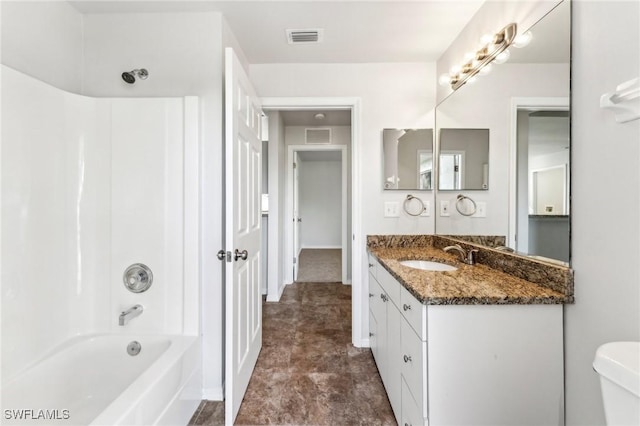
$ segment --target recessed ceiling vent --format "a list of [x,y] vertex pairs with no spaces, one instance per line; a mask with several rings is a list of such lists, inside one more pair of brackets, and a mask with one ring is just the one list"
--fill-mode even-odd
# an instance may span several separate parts
[[305,128],[305,144],[331,144],[331,128]]
[[289,29],[286,30],[287,38],[289,44],[303,44],[318,43],[322,41],[323,37],[323,29]]

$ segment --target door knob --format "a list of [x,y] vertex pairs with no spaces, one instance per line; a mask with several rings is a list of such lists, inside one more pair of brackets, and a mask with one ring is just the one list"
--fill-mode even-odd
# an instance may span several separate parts
[[235,262],[236,261],[240,258],[243,260],[247,260],[248,256],[248,254],[247,250],[244,250],[240,251],[237,249],[235,249],[234,258]]

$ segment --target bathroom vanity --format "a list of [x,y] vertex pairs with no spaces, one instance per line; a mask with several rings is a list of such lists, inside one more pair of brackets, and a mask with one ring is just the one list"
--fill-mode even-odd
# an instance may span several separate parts
[[[562,304],[572,302],[572,274],[568,268],[539,261],[528,261],[514,255],[436,236],[400,237],[368,237],[370,340],[371,348],[398,423],[402,425],[560,425],[564,423],[563,358],[563,331]],[[427,271],[406,266],[400,262],[411,259],[435,261],[457,267],[454,271]],[[458,244],[466,250],[478,249],[478,264],[466,265],[455,255],[442,250],[446,245]],[[515,269],[519,277],[487,265],[487,263]],[[549,286],[523,279],[523,275],[530,279],[547,281]]]

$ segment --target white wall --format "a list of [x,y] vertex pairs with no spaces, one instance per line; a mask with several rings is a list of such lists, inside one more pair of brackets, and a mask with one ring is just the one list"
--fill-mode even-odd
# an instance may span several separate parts
[[614,90],[618,84],[638,76],[640,68],[640,2],[573,1],[572,124],[572,264],[575,273],[575,304],[565,306],[565,357],[567,426],[604,425],[604,419],[598,376],[592,369],[592,361],[597,347],[605,342],[623,340],[640,341],[640,222],[638,218],[640,203],[640,120],[617,125],[611,112],[598,108],[601,94]]
[[83,37],[83,16],[67,2],[59,1],[1,1],[0,6],[2,19],[0,27],[2,35],[1,46],[1,60],[3,64],[59,88],[75,93],[81,93],[82,85]]
[[[568,86],[569,64],[511,64],[507,63],[495,67],[491,73],[482,77],[478,84],[464,86],[438,106],[437,115],[437,128],[488,128],[490,132],[489,161],[489,189],[485,191],[458,191],[438,192],[436,197],[438,206],[441,200],[448,200],[452,209],[449,217],[436,216],[436,226],[438,234],[471,235],[507,235],[509,223],[510,156],[511,102],[512,97],[569,97]],[[470,196],[477,202],[486,202],[486,218],[465,217],[457,213],[454,207],[456,196],[461,192]],[[478,99],[486,100],[481,104]]]
[[300,230],[301,248],[341,248],[342,244],[342,165],[341,161],[299,161],[299,213],[302,219]]

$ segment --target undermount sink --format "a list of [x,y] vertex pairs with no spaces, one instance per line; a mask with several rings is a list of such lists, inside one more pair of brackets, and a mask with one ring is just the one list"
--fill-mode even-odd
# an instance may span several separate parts
[[418,269],[429,271],[453,271],[459,269],[456,267],[448,264],[435,261],[417,260],[407,260],[403,261],[399,261],[401,265],[413,268]]

